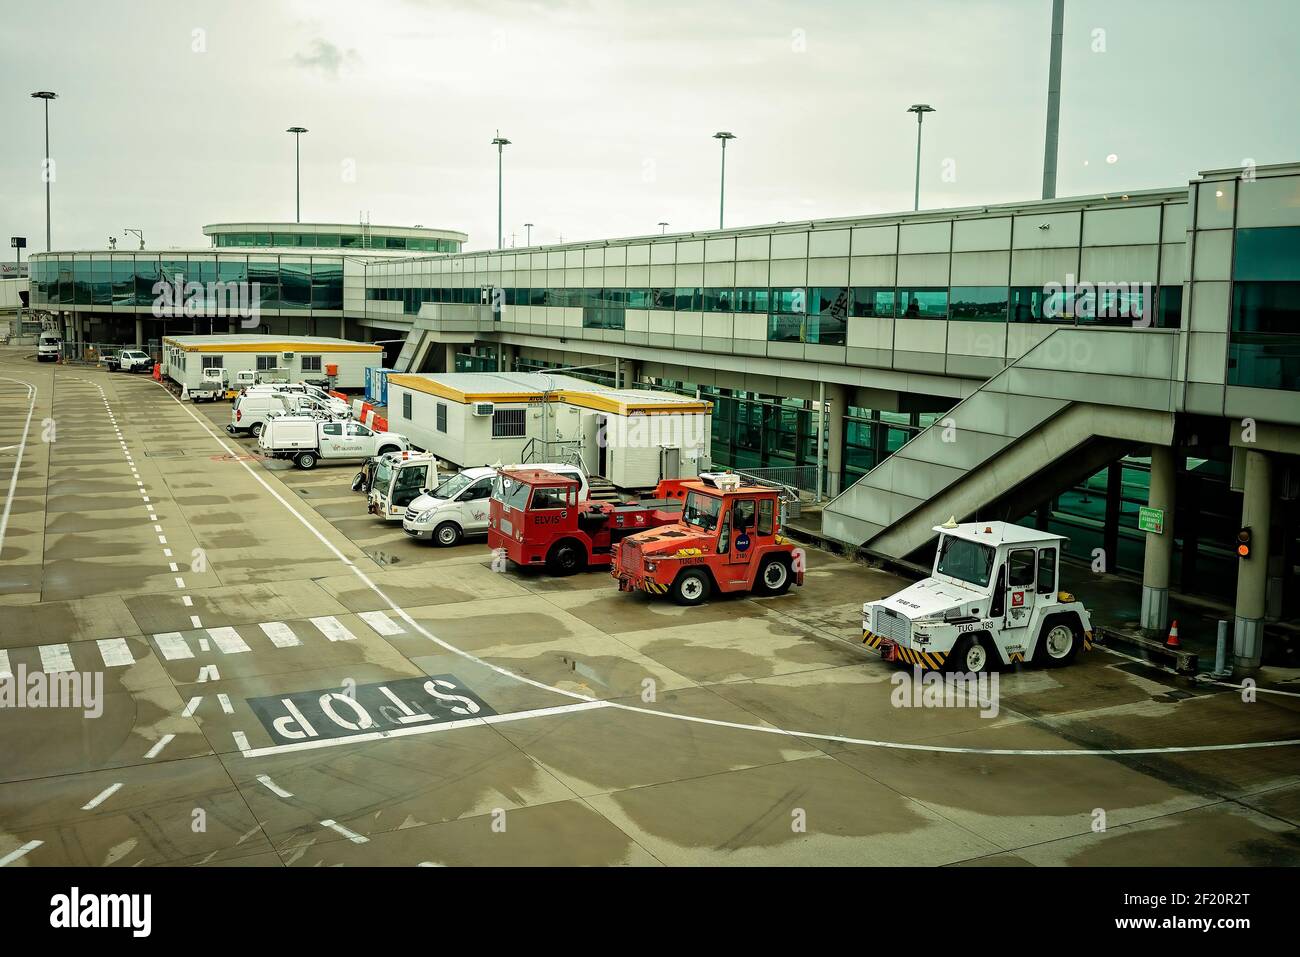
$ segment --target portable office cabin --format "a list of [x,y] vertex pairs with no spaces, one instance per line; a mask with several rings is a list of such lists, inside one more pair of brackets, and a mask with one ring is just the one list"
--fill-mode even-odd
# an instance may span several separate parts
[[459,373],[423,375],[393,373],[389,377],[388,421],[391,429],[408,436],[413,443],[460,467],[523,462],[531,442],[534,461],[555,460],[568,451],[578,451],[589,474],[605,476],[617,487],[632,489],[652,487],[662,478],[692,476],[709,467],[712,403],[665,392],[613,389],[560,374],[528,373]]
[[337,366],[338,373],[334,383],[336,388],[360,390],[365,386],[366,368],[383,366],[383,349],[381,345],[324,337],[291,337],[264,335],[183,335],[162,338],[162,374],[176,382],[194,388],[200,383],[203,367],[221,367],[226,369],[231,383],[235,382],[238,372],[283,369],[291,382],[326,380],[329,366]]

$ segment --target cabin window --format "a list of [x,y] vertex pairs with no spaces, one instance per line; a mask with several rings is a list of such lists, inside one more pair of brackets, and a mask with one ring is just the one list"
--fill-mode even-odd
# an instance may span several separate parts
[[1057,552],[1055,548],[1045,548],[1038,551],[1037,591],[1041,595],[1047,595],[1056,592],[1056,562]]
[[769,535],[773,534],[774,526],[774,502],[770,499],[765,499],[758,502],[758,522],[757,533],[760,535]]

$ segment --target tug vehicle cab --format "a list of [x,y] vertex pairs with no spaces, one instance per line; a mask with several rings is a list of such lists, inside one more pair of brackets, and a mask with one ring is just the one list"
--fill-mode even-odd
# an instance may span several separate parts
[[367,463],[362,472],[369,471],[367,495],[367,511],[389,521],[402,521],[410,505],[418,498],[439,487],[443,478],[438,472],[436,456],[430,453],[406,451],[388,452],[373,459],[373,468]]
[[863,643],[890,661],[902,661],[921,668],[977,673],[1025,661],[1054,668],[1071,662],[1080,648],[1091,649],[1092,629],[1089,613],[1073,595],[1057,590],[1063,536],[1000,521],[960,523],[953,520],[932,529],[939,534],[932,575],[886,598],[863,604]]
[[495,480],[490,505],[488,544],[494,551],[498,549],[515,564],[526,566],[544,565],[552,575],[567,575],[594,565],[609,565],[616,543],[633,532],[677,522],[685,493],[680,480],[662,480],[650,498],[624,502],[586,500],[580,477],[539,468],[502,469]]
[[676,603],[689,606],[704,603],[712,593],[751,592],[769,596],[784,594],[792,584],[803,585],[803,551],[781,535],[779,493],[770,487],[741,485],[740,477],[730,473],[702,473],[699,479],[679,482],[685,498],[681,515],[676,523],[630,535],[615,547],[611,571],[621,591],[642,591],[670,596]]

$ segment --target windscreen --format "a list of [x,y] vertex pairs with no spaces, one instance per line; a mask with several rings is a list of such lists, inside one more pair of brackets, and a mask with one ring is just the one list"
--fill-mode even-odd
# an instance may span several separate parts
[[378,490],[387,491],[393,472],[392,465],[382,460],[376,465],[373,487]]
[[462,473],[458,473],[445,480],[433,493],[434,497],[445,499],[452,499],[471,484],[474,480]]
[[498,474],[493,483],[492,498],[501,503],[508,508],[522,510],[527,503],[531,487],[508,477]]
[[935,573],[963,581],[979,587],[988,587],[996,551],[990,546],[950,536],[943,536],[940,545],[939,556]]
[[716,528],[721,507],[721,500],[699,492],[691,491],[687,497],[683,513],[683,521],[687,524],[700,528],[706,531],[711,531]]

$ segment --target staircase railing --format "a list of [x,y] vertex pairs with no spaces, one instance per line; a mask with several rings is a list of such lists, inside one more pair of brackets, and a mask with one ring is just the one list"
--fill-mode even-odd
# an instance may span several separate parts
[[580,443],[576,440],[544,440],[534,437],[526,442],[521,453],[520,464],[529,464],[535,462],[548,462],[572,465],[581,469],[585,475],[592,475],[582,456]]

